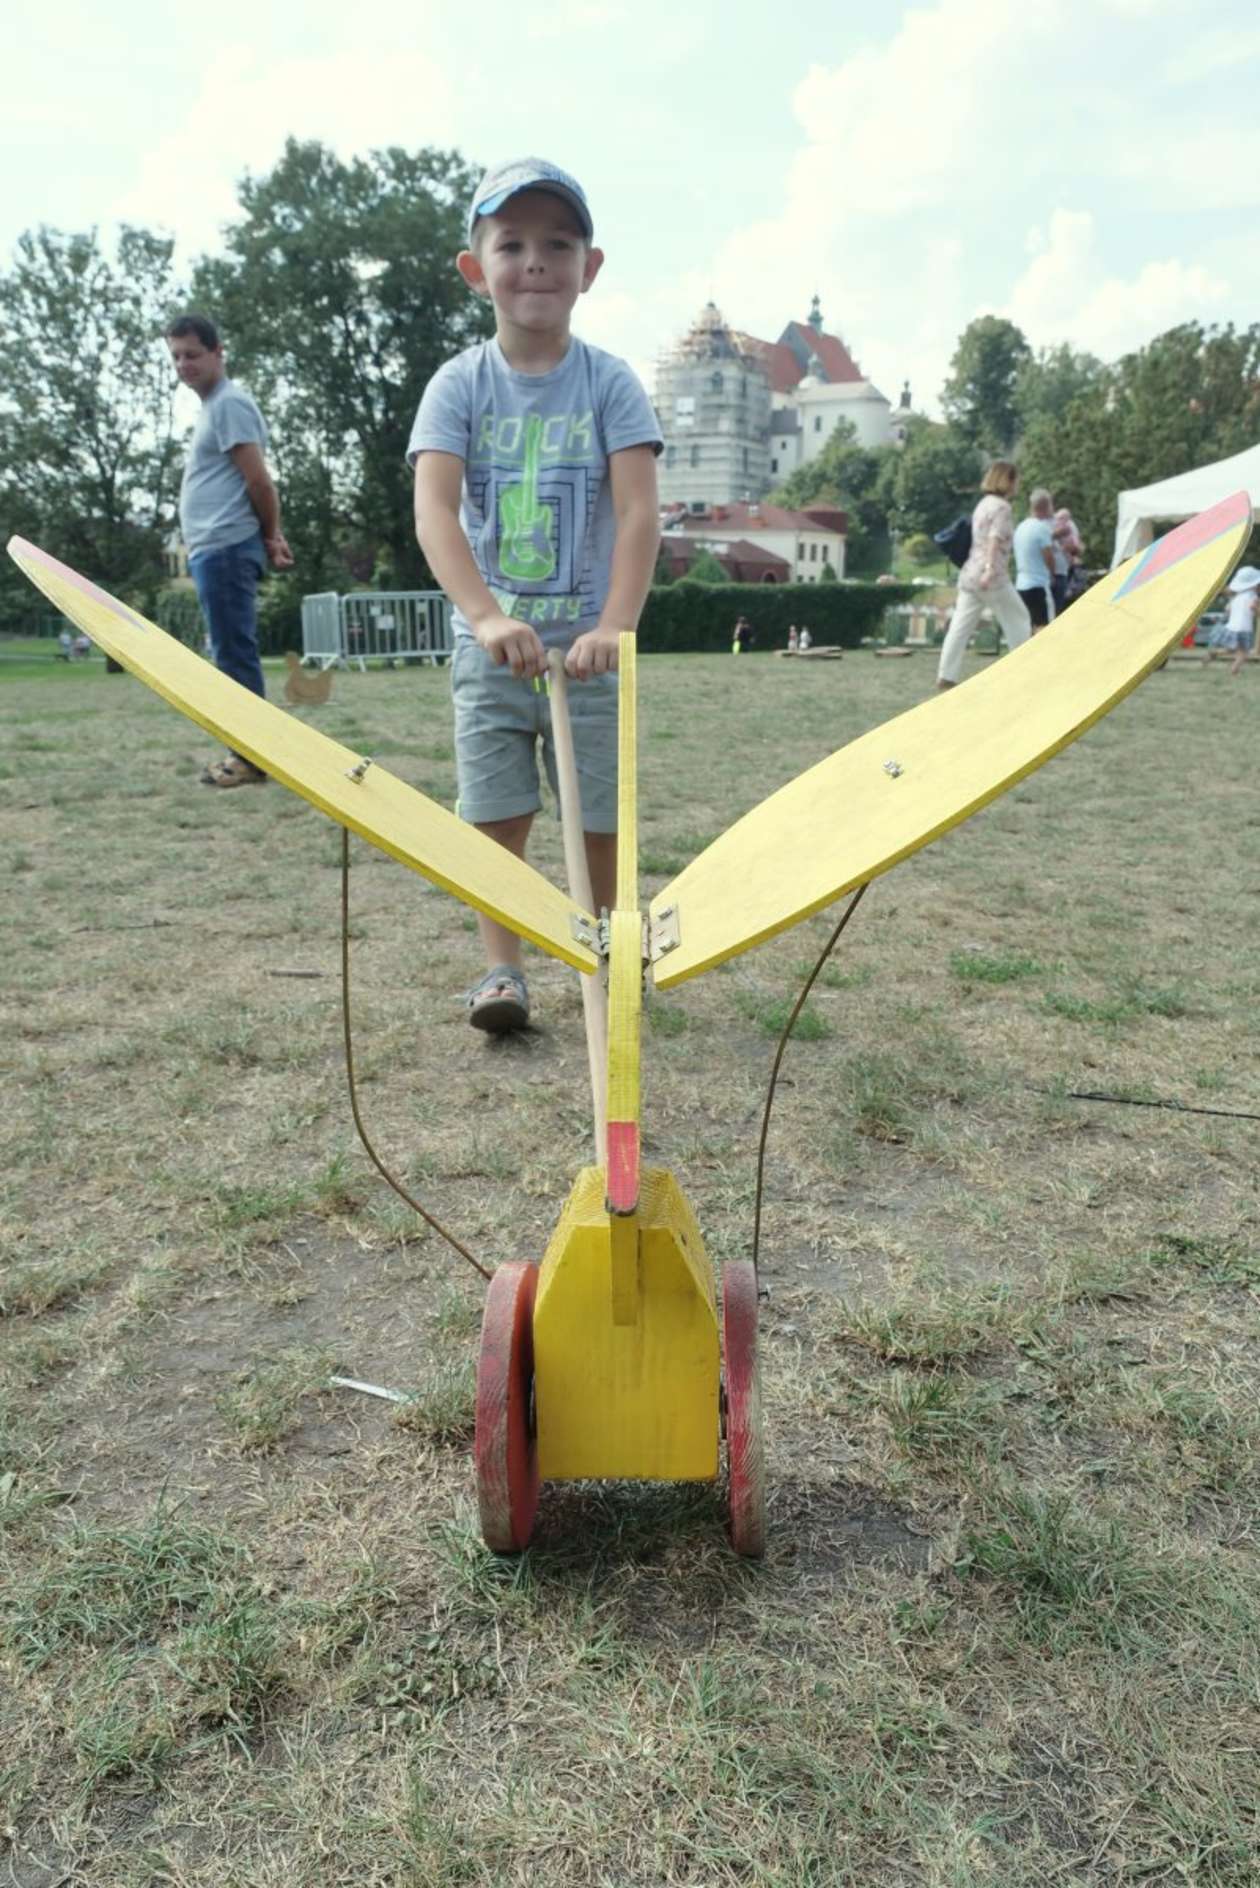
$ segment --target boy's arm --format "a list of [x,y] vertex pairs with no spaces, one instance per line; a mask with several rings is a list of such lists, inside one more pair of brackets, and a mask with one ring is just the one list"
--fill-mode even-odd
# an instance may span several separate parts
[[529,624],[509,618],[501,611],[478,569],[458,516],[464,463],[457,455],[425,449],[415,459],[415,519],[418,542],[438,583],[470,625],[478,642],[499,666],[508,665],[515,676],[528,678],[545,674],[546,658],[540,639]]
[[566,671],[578,681],[617,669],[618,637],[623,630],[635,631],[651,583],[660,543],[655,451],[650,444],[626,448],[609,454],[608,471],[615,521],[615,537],[611,561],[608,593],[597,627],[576,638],[566,657]]

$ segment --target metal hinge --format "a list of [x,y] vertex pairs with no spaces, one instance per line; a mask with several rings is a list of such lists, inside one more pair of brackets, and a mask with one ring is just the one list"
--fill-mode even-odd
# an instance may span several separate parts
[[680,946],[681,938],[680,921],[678,909],[674,904],[663,907],[648,922],[648,956],[653,963]]
[[594,919],[583,913],[575,911],[571,913],[569,922],[570,932],[575,941],[597,956],[607,959],[611,950],[608,918]]

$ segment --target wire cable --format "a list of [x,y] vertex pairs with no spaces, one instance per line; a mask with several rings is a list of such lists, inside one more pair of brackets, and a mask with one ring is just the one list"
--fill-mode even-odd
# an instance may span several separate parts
[[358,1103],[353,1056],[350,1001],[349,944],[349,831],[342,827],[341,889],[341,953],[343,1030],[345,1059],[352,1115],[361,1142],[370,1159],[387,1184],[484,1279],[489,1281],[492,1275],[442,1223],[425,1210],[387,1169],[371,1143],[363,1123]]
[[804,985],[780,1037],[769,1082],[758,1150],[752,1259],[756,1273],[759,1251],[765,1158],[769,1124],[781,1062],[794,1025],[814,983],[865,893],[867,884],[859,886],[841,916]]
[[1235,1119],[1260,1120],[1260,1113],[1196,1106],[1173,1099],[1145,1099],[1094,1091],[1055,1090],[1042,1087],[1032,1087],[1031,1091],[1047,1096],[1120,1105],[1155,1108],[1164,1110]]

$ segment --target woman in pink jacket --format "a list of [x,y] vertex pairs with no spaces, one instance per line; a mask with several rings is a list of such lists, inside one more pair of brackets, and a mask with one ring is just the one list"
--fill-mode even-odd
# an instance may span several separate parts
[[1010,501],[1018,492],[1019,470],[1009,460],[993,461],[982,480],[982,495],[972,515],[972,542],[970,554],[959,572],[956,604],[940,652],[937,687],[954,687],[960,679],[964,653],[985,609],[992,611],[1011,650],[1027,640],[1032,626],[1028,611],[1010,580],[1008,565],[1014,533],[1014,520]]

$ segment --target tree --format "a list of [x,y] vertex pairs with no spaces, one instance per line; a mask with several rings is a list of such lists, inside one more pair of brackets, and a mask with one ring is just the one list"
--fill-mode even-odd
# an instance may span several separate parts
[[230,370],[251,386],[267,416],[290,541],[296,550],[295,591],[341,587],[347,551],[388,574],[392,586],[417,589],[432,582],[415,539],[411,483],[403,458],[421,392],[440,364],[493,329],[490,305],[469,293],[452,264],[465,239],[465,212],[478,174],[455,152],[391,148],[345,162],[320,143],[290,140],[273,171],[238,187],[244,216],[226,231],[226,255],[200,261],[195,274],[195,296],[224,328]]
[[795,509],[817,504],[833,504],[847,512],[846,568],[851,574],[873,573],[887,568],[888,507],[884,483],[886,469],[898,454],[895,447],[868,448],[858,444],[856,429],[851,421],[840,419],[818,455],[791,474],[773,495],[773,502]]
[[916,417],[909,422],[904,444],[890,464],[887,479],[892,522],[900,535],[932,534],[961,510],[974,504],[981,470],[981,455],[969,441],[947,426]]
[[1021,437],[1033,423],[1040,419],[1056,420],[1062,417],[1073,400],[1087,394],[1098,385],[1106,371],[1103,363],[1090,353],[1074,351],[1066,342],[1053,347],[1042,349],[1022,361],[1016,371],[1014,387],[1014,404],[1018,431]]
[[712,584],[725,583],[730,581],[728,573],[713,552],[707,548],[700,548],[685,575],[689,581]]
[[1099,373],[1060,415],[1034,418],[1024,439],[1021,460],[1026,485],[1042,484],[1071,509],[1085,538],[1087,564],[1100,565],[1108,561],[1115,525],[1117,492],[1211,463],[1244,449],[1260,435],[1260,323],[1239,331],[1187,323],[1168,331]]
[[[10,526],[108,587],[146,606],[162,579],[164,538],[172,517],[178,456],[173,419],[174,378],[162,336],[174,295],[170,241],[133,226],[122,228],[112,262],[101,250],[95,231],[70,235],[43,227],[18,239],[13,267],[0,283],[0,506]],[[6,559],[0,605],[7,620],[29,609],[30,588]]]
[[1031,358],[1031,348],[1019,328],[1005,318],[989,315],[972,320],[960,338],[942,394],[943,411],[962,437],[992,456],[1011,451],[1018,429],[1016,386],[1020,370]]

